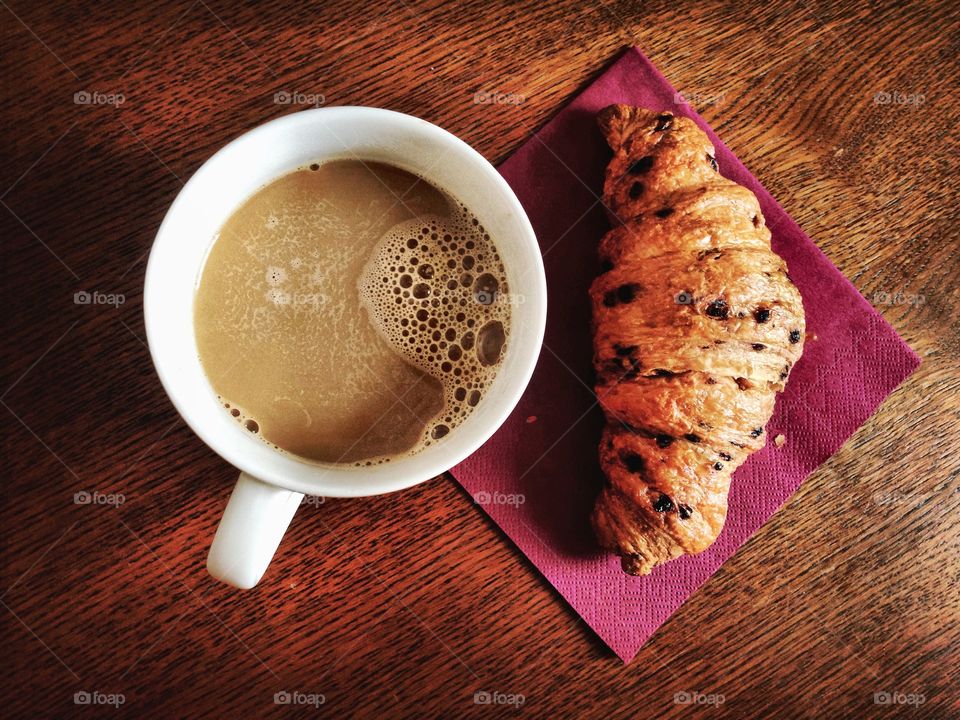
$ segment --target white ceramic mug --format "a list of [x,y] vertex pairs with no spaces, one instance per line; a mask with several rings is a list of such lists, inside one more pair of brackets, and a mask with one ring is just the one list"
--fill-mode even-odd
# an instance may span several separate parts
[[[546,287],[542,261],[534,232],[517,198],[502,177],[480,154],[451,134],[421,119],[387,110],[362,107],[335,107],[306,110],[275,119],[237,138],[210,158],[180,191],[160,227],[150,255],[144,289],[145,323],[151,354],[164,388],[186,422],[207,445],[241,471],[211,546],[207,566],[213,577],[242,589],[258,584],[304,494],[338,497],[364,496],[401,490],[441,474],[471,454],[491,436],[515,407],[533,372],[542,343],[546,314]],[[467,205],[490,232],[504,262],[508,285],[515,295],[507,347],[496,379],[474,411],[448,436],[420,452],[382,465],[366,467],[316,464],[276,450],[240,425],[223,407],[201,368],[194,330],[194,296],[203,265],[217,232],[234,210],[263,185],[310,163],[343,158],[385,162],[420,175]]]

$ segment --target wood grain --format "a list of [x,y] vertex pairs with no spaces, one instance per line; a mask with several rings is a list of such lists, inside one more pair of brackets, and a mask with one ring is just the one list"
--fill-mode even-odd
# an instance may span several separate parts
[[[149,8],[124,3],[48,4],[2,0],[2,193],[5,326],[2,378],[6,477],[2,517],[3,708],[7,717],[56,717],[113,710],[74,706],[74,692],[123,693],[122,714],[143,717],[278,717],[292,710],[273,703],[277,691],[323,694],[325,705],[295,711],[341,717],[683,717],[694,711],[719,717],[960,717],[956,680],[960,659],[960,406],[960,254],[958,226],[960,24],[953,2],[619,2],[364,2],[231,4],[220,0],[182,0]],[[639,44],[818,244],[923,357],[925,363],[759,533],[665,624],[629,667],[620,663],[449,477],[399,494],[302,508],[261,586],[244,594],[217,584],[204,572],[205,553],[236,474],[179,422],[150,365],[141,314],[144,259],[160,221],[183,182],[216,148],[253,126],[299,108],[274,103],[275,92],[322,94],[326,103],[382,106],[418,115],[458,134],[494,162],[502,160],[628,45]],[[523,707],[474,705],[475,691],[523,694]],[[73,304],[80,290],[124,294],[118,307]],[[75,505],[73,494],[83,490],[125,496],[121,505]],[[723,695],[716,707],[676,704],[676,692]],[[124,95],[121,105],[76,104],[75,92]],[[923,695],[921,705],[876,705],[879,692]],[[514,93],[519,104],[476,104],[476,92]]]

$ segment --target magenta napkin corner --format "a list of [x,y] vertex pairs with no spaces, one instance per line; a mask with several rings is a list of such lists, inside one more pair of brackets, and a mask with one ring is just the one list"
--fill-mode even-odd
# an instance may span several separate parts
[[[819,249],[637,48],[630,48],[592,84],[499,167],[519,198],[536,232],[544,258],[548,288],[548,317],[544,346],[531,385],[507,422],[482,448],[452,471],[455,477],[617,655],[628,663],[660,625],[784,504],[812,471],[829,458],[921,362],[916,354]],[[809,340],[767,427],[769,438],[784,434],[787,442],[779,449],[771,442],[739,468],[732,483],[726,527],[714,545],[699,556],[680,558],[639,579],[622,574],[617,557],[598,551],[587,519],[602,478],[596,449],[603,420],[592,391],[588,290],[596,265],[596,245],[609,226],[599,196],[609,152],[595,124],[596,111],[617,102],[668,110],[691,118],[711,136],[722,174],[751,189],[758,197],[777,252],[787,261],[791,277],[803,296]]]

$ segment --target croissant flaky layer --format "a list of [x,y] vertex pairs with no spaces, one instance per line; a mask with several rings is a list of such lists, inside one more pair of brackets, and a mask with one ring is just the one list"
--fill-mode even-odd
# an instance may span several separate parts
[[770,235],[754,193],[721,176],[710,139],[690,120],[667,113],[614,104],[600,112],[598,122],[614,153],[605,175],[604,200],[616,224],[600,242],[601,272],[590,289],[593,310],[596,392],[607,418],[599,458],[607,480],[595,506],[591,521],[602,545],[619,553],[625,572],[642,575],[678,555],[699,553],[711,545],[724,527],[731,474],[767,440],[764,429],[792,367],[802,353],[805,325],[801,296],[788,278],[786,263],[771,250]]

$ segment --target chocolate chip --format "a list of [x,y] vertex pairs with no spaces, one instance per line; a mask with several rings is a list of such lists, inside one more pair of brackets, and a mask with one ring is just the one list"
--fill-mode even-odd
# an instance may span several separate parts
[[634,182],[631,186],[629,190],[629,197],[632,199],[636,199],[642,194],[644,187],[642,183],[638,182]]
[[721,452],[719,455],[722,460],[728,461],[728,462],[732,460],[732,456],[730,454]]
[[745,378],[740,377],[736,377],[735,381],[741,391],[749,390],[752,386],[749,380]]
[[758,324],[762,324],[768,321],[770,314],[770,310],[765,308],[758,308],[754,313],[754,318]]
[[673,120],[673,115],[664,113],[657,116],[657,123],[654,129],[655,132],[660,132],[669,130],[672,128]]
[[660,368],[656,368],[653,373],[653,376],[658,377],[673,377],[676,373],[672,372],[672,371]]
[[617,294],[616,290],[611,290],[606,292],[603,299],[603,304],[607,307],[614,307],[617,303]]
[[601,260],[600,265],[601,273],[605,273],[611,271],[614,267],[613,263],[609,258],[605,258]]
[[645,465],[643,458],[639,455],[631,452],[621,454],[620,458],[627,470],[631,473],[641,473],[644,471]]
[[674,438],[672,436],[664,434],[660,434],[656,436],[656,443],[661,449],[670,446],[674,442]]
[[685,439],[692,443],[698,443],[702,440],[698,435],[691,433],[684,435]]
[[758,351],[763,351],[766,347],[764,344],[760,343],[753,343],[751,346],[753,350]]
[[617,296],[620,302],[625,303],[630,303],[635,299],[637,291],[641,289],[641,285],[634,283],[628,283],[620,286],[617,290]]
[[754,215],[752,218],[752,222],[755,227],[759,227],[760,223],[760,220],[759,215]]
[[615,353],[619,356],[628,356],[634,353],[639,347],[635,345],[629,346],[622,346],[615,343],[614,346]]
[[678,512],[680,519],[687,520],[692,514],[692,508],[686,505],[681,504],[678,508]]
[[656,512],[661,513],[669,512],[673,510],[674,506],[673,502],[668,496],[661,494],[653,504],[653,508]]
[[707,154],[707,159],[711,166],[714,171],[719,172],[719,167],[715,157],[711,155]]
[[801,335],[799,330],[792,330],[789,335],[789,340],[791,344],[795,344],[799,342]]
[[633,174],[643,174],[647,172],[652,168],[654,160],[653,156],[645,156],[633,162],[628,168],[628,173]]
[[754,438],[756,438],[760,436],[763,432],[763,428],[755,428],[750,432],[750,436]]
[[655,215],[660,218],[665,218],[671,216],[675,212],[673,208],[665,207],[655,212]]
[[782,380],[786,379],[788,377],[790,370],[790,365],[788,364],[784,366],[784,367],[780,374],[779,379]]
[[717,462],[712,466],[715,470],[719,471],[723,469],[723,467],[722,463],[718,462]]
[[705,311],[706,314],[711,317],[721,319],[727,319],[729,312],[729,308],[725,300],[719,299],[710,303],[707,307]]

